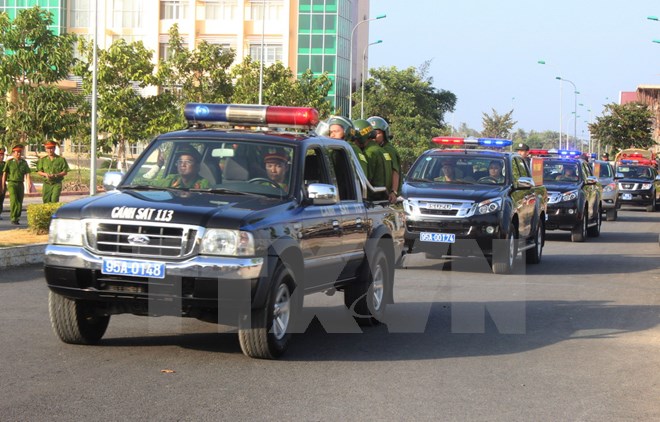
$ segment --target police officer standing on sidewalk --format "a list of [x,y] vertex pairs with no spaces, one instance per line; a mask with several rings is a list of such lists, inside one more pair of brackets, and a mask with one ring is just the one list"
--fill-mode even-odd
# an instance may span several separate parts
[[45,178],[42,190],[42,195],[43,203],[52,203],[59,202],[60,195],[62,190],[62,183],[64,176],[66,176],[69,170],[68,164],[65,158],[54,153],[57,142],[52,141],[48,141],[44,144],[47,155],[39,159],[37,163],[37,173]]
[[[2,180],[2,176],[1,175],[4,171],[5,163],[4,159],[6,150],[4,146],[0,146],[0,181]],[[3,182],[0,186],[0,220],[2,219],[1,215],[3,210],[4,200],[5,198],[6,186]]]
[[30,169],[26,160],[21,157],[24,149],[23,145],[19,144],[12,147],[13,160],[8,160],[5,164],[2,175],[2,180],[1,185],[6,186],[10,196],[10,219],[12,224],[19,225],[19,221],[22,211],[22,205],[24,197],[24,182],[26,182],[27,186],[31,186]]

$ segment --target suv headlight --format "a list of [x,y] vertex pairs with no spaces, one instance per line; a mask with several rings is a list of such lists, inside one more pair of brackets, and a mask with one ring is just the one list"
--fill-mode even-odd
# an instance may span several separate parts
[[577,199],[578,197],[578,191],[576,190],[572,190],[574,191],[564,192],[561,196],[561,202],[571,201]]
[[63,219],[53,218],[51,221],[49,231],[49,238],[48,240],[49,244],[67,245],[76,246],[82,246],[83,242],[83,225],[80,220]]
[[603,192],[611,192],[616,190],[616,183],[609,183],[603,187]]
[[205,233],[201,241],[200,252],[202,254],[236,256],[253,256],[255,252],[254,239],[252,233],[243,231],[224,229],[208,229]]
[[652,183],[643,183],[641,186],[641,190],[647,190],[651,189],[652,185]]
[[486,214],[495,212],[502,208],[502,198],[495,198],[483,201],[477,205],[477,214]]

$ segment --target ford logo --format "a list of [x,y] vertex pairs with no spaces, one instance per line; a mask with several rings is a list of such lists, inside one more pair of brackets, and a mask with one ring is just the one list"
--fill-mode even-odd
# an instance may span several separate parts
[[133,234],[129,236],[128,235],[128,240],[129,244],[136,245],[149,245],[150,243],[150,239],[148,236],[139,234]]

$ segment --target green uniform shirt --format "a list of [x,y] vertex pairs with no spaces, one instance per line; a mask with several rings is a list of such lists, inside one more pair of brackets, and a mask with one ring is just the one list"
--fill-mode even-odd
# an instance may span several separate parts
[[190,184],[185,184],[182,179],[179,175],[171,175],[164,179],[162,183],[158,183],[159,186],[163,186],[176,188],[197,189],[204,189],[209,188],[209,181],[199,176]]
[[399,192],[402,184],[401,163],[400,155],[396,149],[390,142],[386,142],[382,147],[387,153],[391,159],[392,169],[393,172],[397,172],[399,175],[399,186],[393,187],[393,190]]
[[3,171],[5,173],[7,173],[7,182],[18,182],[23,183],[25,175],[30,173],[31,171],[27,162],[23,159],[17,160],[13,159],[6,162]]
[[[368,171],[367,176],[372,186],[377,187],[387,186],[387,180],[389,179],[391,185],[391,170],[386,163],[382,148],[374,141],[368,141],[363,150],[367,159],[368,167]],[[369,198],[372,199],[382,199],[380,198]],[[387,197],[387,193],[385,193],[384,197]],[[377,196],[381,196],[379,193]]]
[[[70,169],[67,162],[65,158],[60,156],[55,156],[52,161],[48,155],[39,159],[37,163],[37,171],[44,172],[48,174],[57,174],[65,171],[68,173]],[[58,177],[48,178],[44,179],[44,183],[48,184],[52,184],[61,183],[64,177],[59,175]]]
[[354,151],[358,159],[360,165],[366,177],[368,178],[368,164],[367,159],[365,155],[361,149],[355,144],[355,143],[351,142],[349,144]]

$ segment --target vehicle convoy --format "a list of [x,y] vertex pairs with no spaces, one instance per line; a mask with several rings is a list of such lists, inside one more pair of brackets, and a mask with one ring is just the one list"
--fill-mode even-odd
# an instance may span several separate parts
[[617,182],[620,177],[617,177],[613,166],[609,161],[597,160],[591,160],[589,163],[593,173],[598,179],[599,182],[603,188],[601,202],[602,210],[606,217],[606,221],[616,221],[621,204],[619,197],[619,186]]
[[360,324],[369,325],[382,321],[387,304],[393,301],[394,266],[403,246],[403,216],[401,210],[384,202],[365,201],[367,189],[386,189],[369,186],[350,146],[344,141],[318,136],[312,129],[318,121],[318,113],[312,108],[207,104],[187,104],[185,112],[190,128],[157,136],[124,176],[117,173],[106,176],[105,182],[113,191],[65,204],[53,215],[45,258],[45,277],[50,290],[49,307],[53,329],[64,343],[95,344],[104,336],[111,315],[125,313],[148,316],[173,315],[237,326],[241,349],[248,357],[275,358],[284,352],[293,333],[306,329],[300,316],[305,293],[343,291],[346,305]]
[[660,177],[655,167],[650,165],[641,165],[635,160],[622,160],[621,162],[617,162],[616,171],[622,177],[618,180],[619,194],[619,198],[622,206],[644,206],[647,212],[652,212],[656,211],[660,198]]
[[[512,272],[517,254],[524,251],[527,263],[540,263],[545,239],[545,228],[547,193],[545,187],[534,183],[530,170],[524,159],[517,154],[485,149],[510,145],[512,141],[489,138],[472,139],[456,138],[434,138],[434,142],[444,147],[463,147],[467,149],[434,149],[424,152],[415,162],[404,179],[402,194],[406,219],[405,232],[405,249],[408,253],[425,252],[428,258],[485,257],[496,275]],[[468,149],[470,145],[482,148]]]
[[547,187],[549,199],[548,204],[548,216],[545,227],[549,230],[566,230],[571,232],[571,242],[581,242],[586,240],[587,236],[599,237],[602,220],[602,187],[597,178],[593,175],[592,170],[588,163],[580,158],[581,154],[579,151],[559,150],[556,155],[544,150],[532,150],[533,160],[542,160],[543,166],[543,184]]

